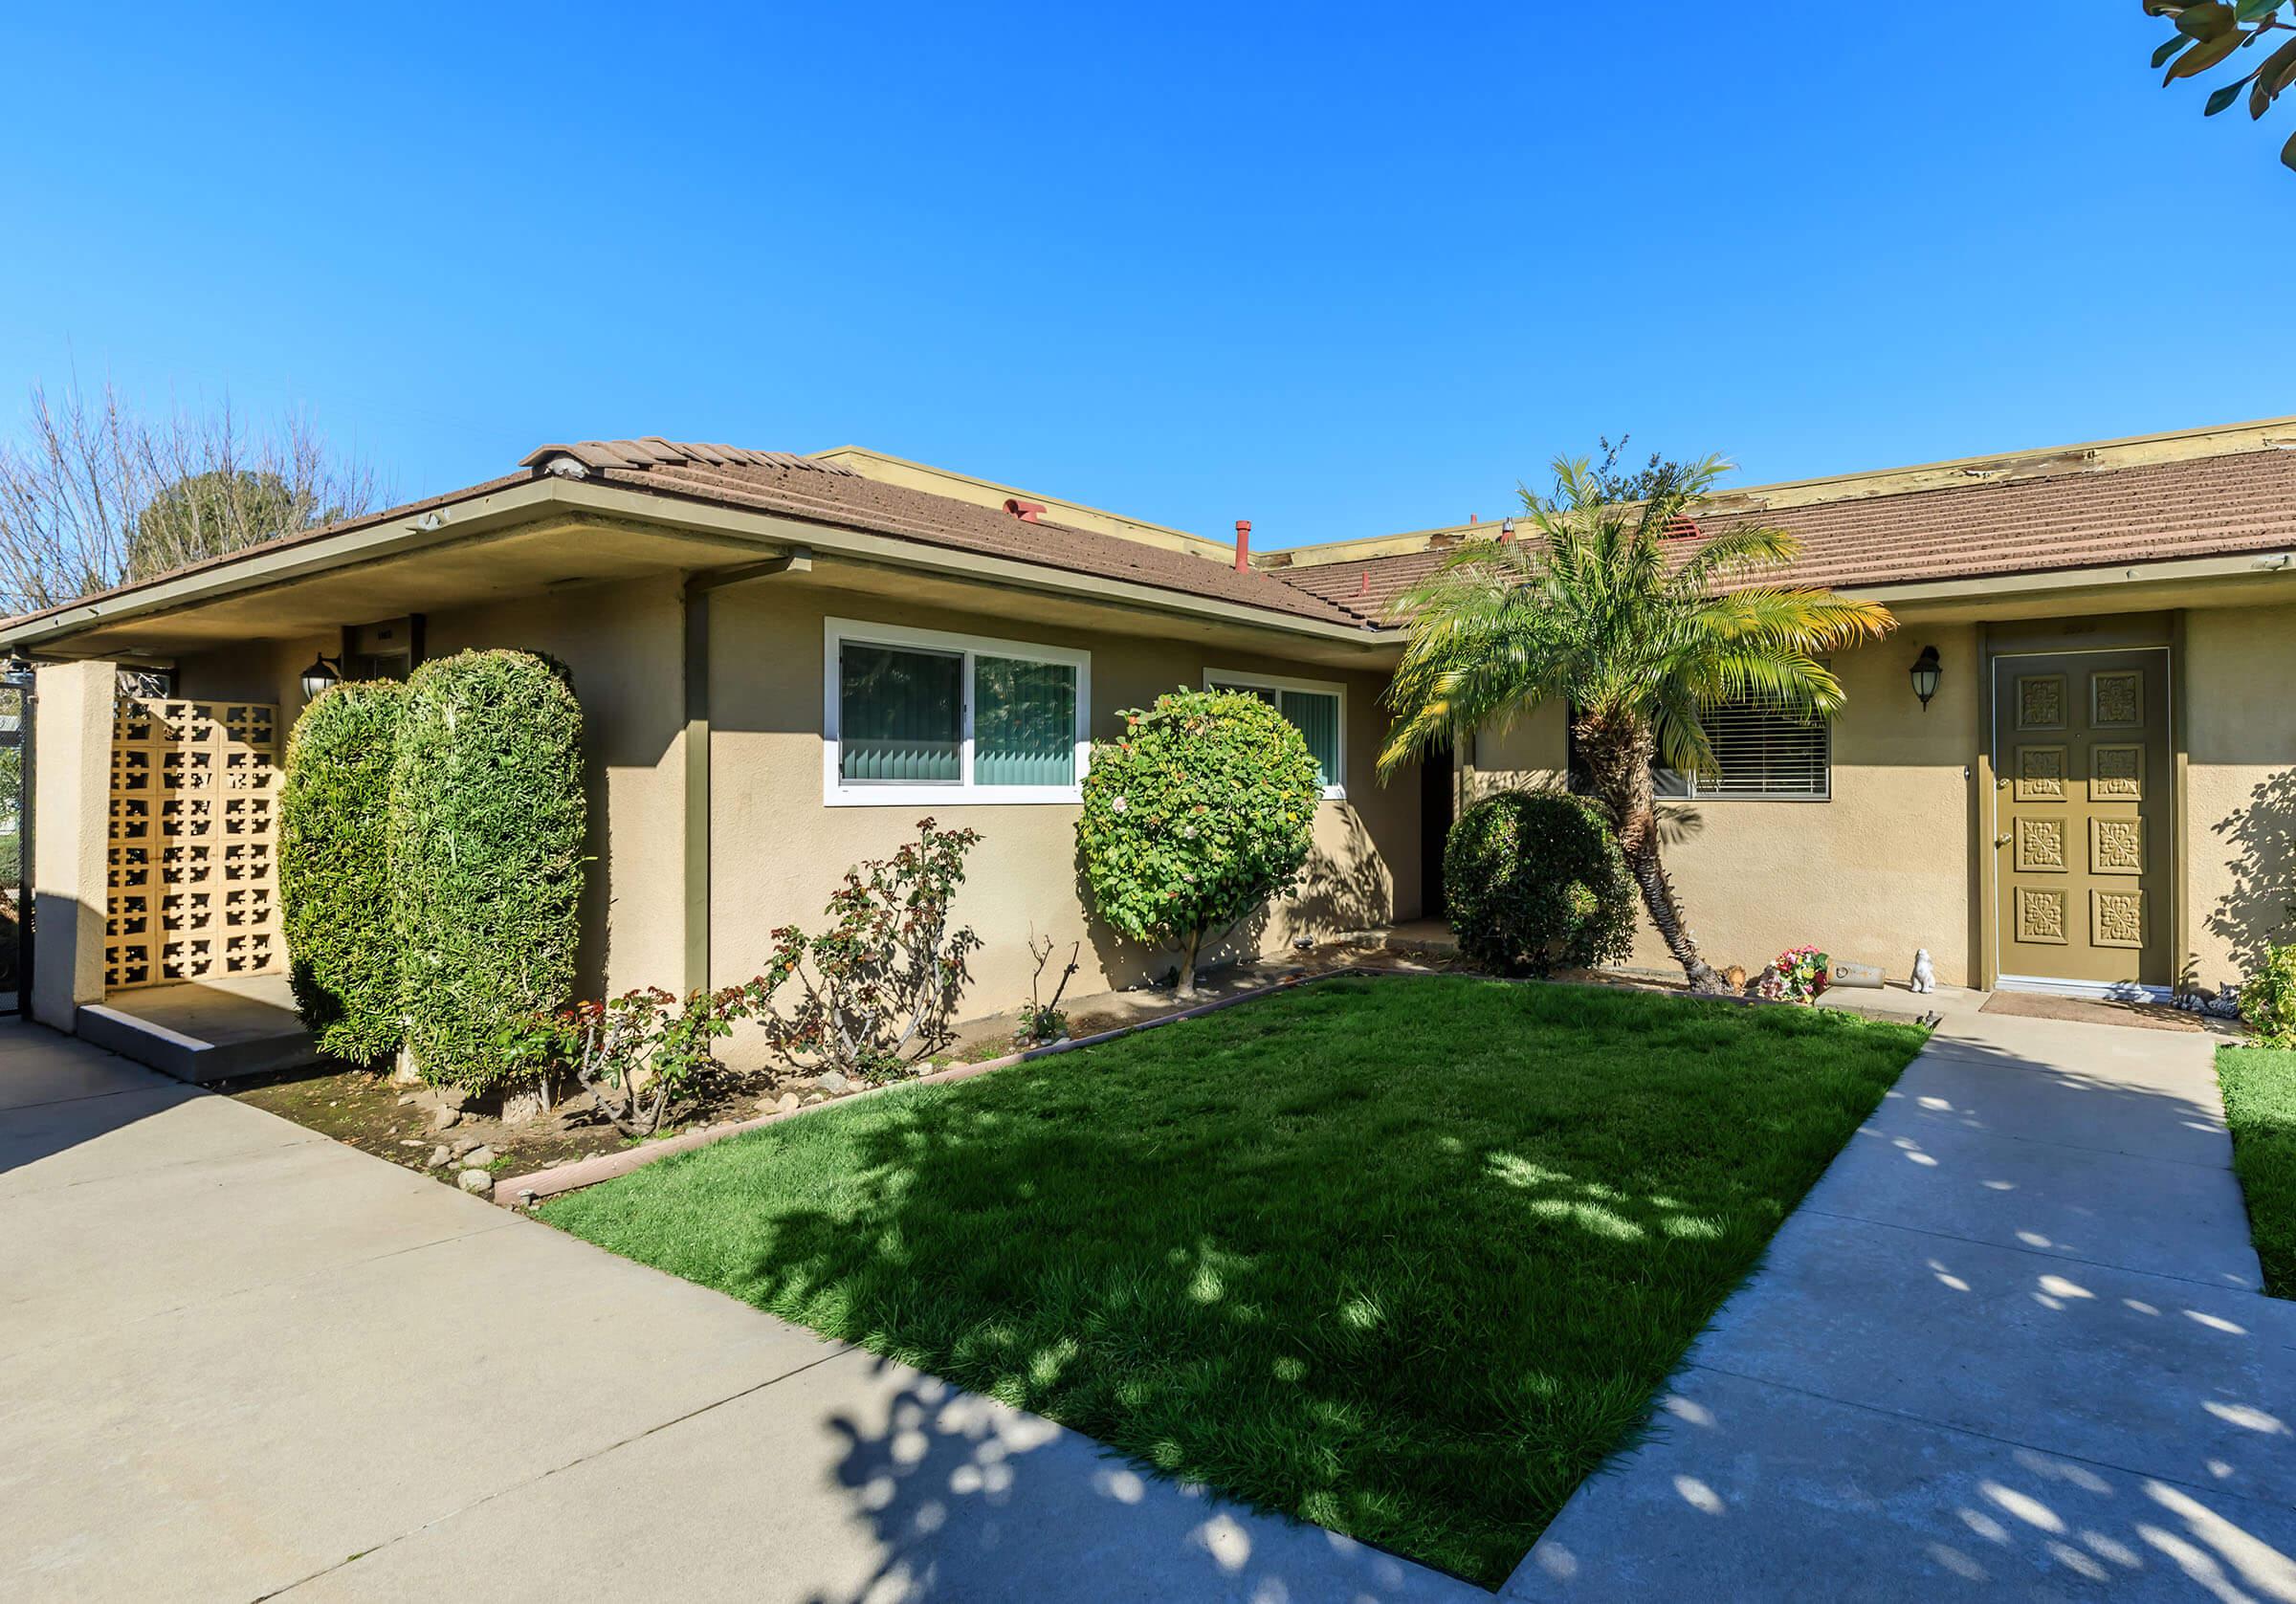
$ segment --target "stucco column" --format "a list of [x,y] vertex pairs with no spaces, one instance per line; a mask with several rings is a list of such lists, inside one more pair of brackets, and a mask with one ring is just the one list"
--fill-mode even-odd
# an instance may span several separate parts
[[102,1000],[107,883],[111,737],[117,669],[109,660],[42,666],[37,672],[34,768],[33,888],[35,948],[32,1014],[40,1022],[70,1031],[78,1004]]

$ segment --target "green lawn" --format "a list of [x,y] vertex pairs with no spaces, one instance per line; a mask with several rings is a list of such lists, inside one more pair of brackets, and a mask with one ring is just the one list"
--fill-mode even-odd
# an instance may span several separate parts
[[544,1206],[546,1219],[590,1241],[1077,1428],[1153,1465],[1495,1587],[1582,1478],[1632,1431],[1685,1347],[1925,1038],[1916,1028],[1802,1010],[1702,1004],[1630,993],[1442,978],[1345,978],[944,1088],[913,1086],[679,1156]]
[[2266,1291],[2278,1297],[2296,1297],[2296,1051],[2228,1046],[2218,1049],[2216,1063],[2234,1145],[2234,1163],[2245,1195],[2254,1243],[2262,1263]]

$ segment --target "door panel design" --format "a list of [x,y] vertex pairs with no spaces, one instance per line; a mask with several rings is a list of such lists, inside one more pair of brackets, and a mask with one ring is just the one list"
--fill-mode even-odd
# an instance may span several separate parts
[[2168,795],[2149,781],[2171,772],[2167,654],[2158,648],[2004,655],[1994,664],[1996,766],[1992,837],[1998,891],[1993,921],[1998,970],[2006,976],[2108,984],[2130,982],[2165,987],[2174,978],[2161,912],[2170,894],[2166,843],[2175,838]]
[[2065,872],[2064,819],[2049,818],[2021,818],[2016,821],[2016,866],[2021,873]]
[[2090,674],[2091,697],[2090,724],[2098,730],[2136,728],[2142,724],[2143,670],[2131,669],[2095,671]]
[[2025,887],[2018,889],[2018,938],[2025,942],[2063,944],[2066,941],[2064,911],[2065,893],[2061,890]]
[[2143,871],[2143,822],[2135,818],[2106,818],[2092,817],[2090,821],[2090,871],[2095,874],[2140,875]]
[[2017,681],[2017,728],[2027,731],[2053,731],[2065,729],[2066,676],[2063,674],[2020,675]]
[[2064,800],[2066,747],[2057,746],[2021,746],[2018,748],[2017,800],[2020,802],[2056,802]]
[[2144,947],[2144,897],[2141,890],[2092,890],[2092,943],[2102,947],[2133,949]]
[[2096,745],[2091,749],[2090,796],[2092,800],[2142,801],[2146,750],[2140,745]]

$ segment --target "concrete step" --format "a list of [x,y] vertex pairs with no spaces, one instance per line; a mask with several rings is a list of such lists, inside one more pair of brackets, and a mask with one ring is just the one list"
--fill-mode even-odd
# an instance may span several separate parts
[[279,1007],[279,998],[251,996],[203,987],[159,987],[116,995],[105,1002],[82,1004],[76,1010],[74,1035],[180,1080],[203,1084],[303,1066],[319,1058],[311,1037],[291,1008]]

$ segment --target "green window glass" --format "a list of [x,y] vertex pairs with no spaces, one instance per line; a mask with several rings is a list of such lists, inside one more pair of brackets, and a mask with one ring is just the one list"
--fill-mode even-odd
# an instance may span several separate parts
[[960,778],[963,658],[959,654],[846,643],[840,644],[839,778],[848,782],[957,783]]
[[975,660],[974,784],[979,785],[1068,785],[1075,783],[1075,725],[1076,671],[1071,665],[1026,661],[980,655]]
[[1319,783],[1329,786],[1338,782],[1339,699],[1336,694],[1288,690],[1282,692],[1278,710],[1301,733],[1311,753],[1317,759]]

